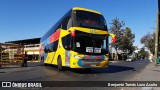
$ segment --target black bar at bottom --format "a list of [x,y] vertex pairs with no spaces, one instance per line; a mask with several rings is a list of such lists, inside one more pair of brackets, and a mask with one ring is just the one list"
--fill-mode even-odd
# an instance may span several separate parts
[[43,87],[160,87],[160,81],[10,81],[12,82],[8,81],[1,81],[0,83],[0,87],[38,87],[36,88]]

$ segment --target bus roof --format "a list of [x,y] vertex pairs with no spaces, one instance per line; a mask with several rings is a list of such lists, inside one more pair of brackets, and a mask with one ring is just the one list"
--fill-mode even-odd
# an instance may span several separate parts
[[94,10],[87,9],[85,8],[75,7],[71,9],[74,10],[81,10],[91,12],[99,14],[101,14],[101,13]]

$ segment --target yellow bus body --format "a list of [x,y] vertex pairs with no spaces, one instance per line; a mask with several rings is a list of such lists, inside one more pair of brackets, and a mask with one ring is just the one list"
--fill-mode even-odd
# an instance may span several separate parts
[[[58,46],[56,51],[55,52],[51,52],[47,53],[47,55],[44,61],[45,64],[51,64],[55,65],[59,64],[57,62],[57,60],[60,55],[62,62],[62,66],[64,66],[72,68],[104,68],[108,67],[109,63],[109,57],[108,53],[104,55],[100,55],[98,56],[99,58],[103,58],[103,60],[99,63],[95,65],[90,65],[85,67],[82,65],[80,65],[84,62],[81,61],[80,63],[80,60],[86,58],[87,56],[91,58],[92,59],[97,57],[97,56],[91,55],[80,54],[77,52],[70,50],[71,51],[67,52],[66,51],[62,44],[62,38],[69,34],[73,31],[80,31],[86,33],[98,35],[107,35],[105,36],[109,35],[108,31],[101,30],[97,29],[86,28],[82,27],[71,27],[67,30],[59,29],[60,31],[60,35],[58,41]],[[102,15],[101,14],[101,13],[96,11],[83,8],[75,7],[76,8],[72,8],[72,10],[78,10],[90,12],[94,13]],[[70,56],[69,59],[66,57],[67,53],[69,53]],[[68,60],[70,61],[67,61]]]

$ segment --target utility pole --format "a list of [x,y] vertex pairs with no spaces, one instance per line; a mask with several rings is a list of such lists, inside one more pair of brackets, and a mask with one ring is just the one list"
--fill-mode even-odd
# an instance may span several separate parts
[[160,45],[159,47],[159,41],[160,29],[159,31],[160,27],[160,7],[159,3],[160,5],[160,0],[158,0],[158,6],[157,19],[156,29],[155,36],[156,37],[155,40],[156,38],[155,43],[155,62],[157,65],[157,61],[156,61],[159,56],[158,56],[160,48],[159,49]]

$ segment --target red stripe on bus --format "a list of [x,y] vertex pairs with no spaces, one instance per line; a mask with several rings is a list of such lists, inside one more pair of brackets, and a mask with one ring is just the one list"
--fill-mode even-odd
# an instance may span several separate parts
[[60,30],[57,30],[55,33],[50,36],[50,43],[51,43],[58,40],[60,35]]

